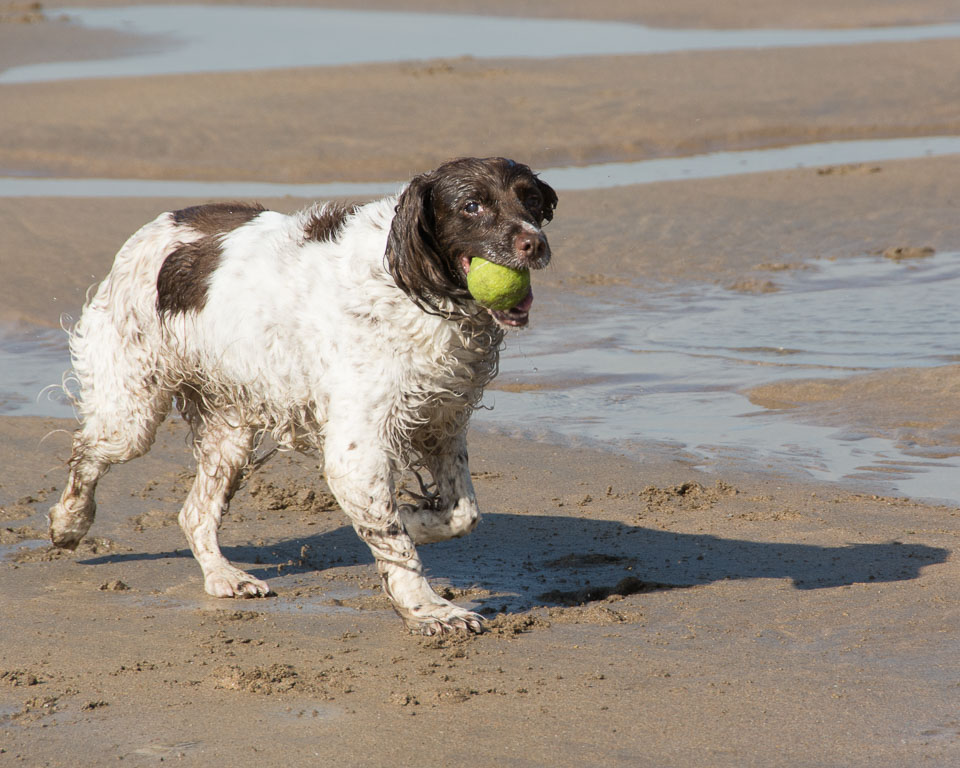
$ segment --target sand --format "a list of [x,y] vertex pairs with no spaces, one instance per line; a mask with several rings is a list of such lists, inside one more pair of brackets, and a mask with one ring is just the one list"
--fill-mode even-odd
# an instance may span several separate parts
[[[868,484],[829,484],[736,460],[708,472],[682,450],[650,442],[628,456],[593,446],[534,441],[522,424],[512,433],[470,432],[472,467],[485,518],[471,537],[421,549],[438,588],[488,616],[489,631],[478,637],[429,640],[406,635],[379,590],[371,559],[318,479],[317,457],[281,454],[248,479],[222,531],[226,555],[272,583],[277,597],[237,602],[208,598],[175,519],[192,471],[182,423],[170,419],[151,454],[104,477],[92,537],[73,555],[44,545],[45,512],[63,486],[69,420],[4,416],[0,426],[0,763],[35,766],[193,764],[382,766],[468,763],[478,766],[951,766],[960,762],[956,605],[958,509],[952,505],[886,495]],[[960,51],[952,41],[795,50],[537,61],[454,61],[309,70],[0,86],[0,166],[4,173],[178,179],[301,181],[402,179],[456,154],[509,154],[537,167],[829,140],[960,133],[955,87]],[[605,286],[715,283],[732,289],[761,290],[781,279],[781,268],[904,247],[960,250],[960,158],[924,159],[563,194],[549,233],[556,261],[543,276],[532,322],[564,312],[564,297],[602,294]],[[0,198],[0,323],[48,328],[78,314],[87,288],[105,275],[122,240],[158,212],[195,199]],[[955,456],[959,368],[952,366],[758,387],[753,401],[794,418],[903,440],[924,456]],[[949,2],[600,2],[492,3],[489,12],[603,18],[693,26],[851,26],[958,21]],[[0,66],[88,55],[132,41],[80,33],[51,18],[21,24],[12,10],[0,16]],[[278,210],[294,210],[305,200],[264,200]],[[436,10],[433,0],[404,0],[403,8]]]

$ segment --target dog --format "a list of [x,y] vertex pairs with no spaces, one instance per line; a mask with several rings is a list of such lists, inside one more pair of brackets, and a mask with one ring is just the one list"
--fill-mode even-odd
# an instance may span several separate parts
[[[161,214],[128,239],[71,333],[70,345],[80,428],[74,433],[67,485],[49,516],[52,543],[73,550],[94,523],[96,483],[110,466],[139,457],[150,449],[158,427],[175,404],[190,427],[198,473],[177,519],[203,572],[205,592],[221,598],[269,595],[269,585],[229,563],[219,550],[218,527],[261,439],[268,434],[279,448],[321,451],[327,484],[374,557],[385,593],[409,630],[429,635],[451,631],[481,632],[483,618],[438,596],[427,582],[415,545],[459,537],[473,530],[480,516],[468,464],[466,428],[488,382],[495,376],[505,330],[528,324],[532,291],[512,309],[497,311],[479,305],[468,292],[466,278],[474,256],[513,268],[542,269],[552,257],[542,226],[553,218],[558,195],[525,165],[503,158],[460,158],[412,179],[399,195],[362,204],[323,203],[289,216],[247,203],[212,203]],[[405,469],[431,476],[410,504],[397,500],[396,481]]]

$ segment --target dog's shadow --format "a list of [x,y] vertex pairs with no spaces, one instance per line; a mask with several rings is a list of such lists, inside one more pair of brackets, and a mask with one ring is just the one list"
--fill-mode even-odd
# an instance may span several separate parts
[[[459,590],[469,590],[479,596],[470,598],[481,609],[515,611],[537,605],[580,604],[616,593],[626,594],[654,589],[686,588],[724,580],[763,579],[789,579],[797,590],[821,589],[861,583],[902,581],[919,578],[922,567],[945,562],[950,550],[898,541],[837,546],[739,540],[703,534],[674,533],[609,521],[545,515],[492,514],[485,515],[475,532],[464,538],[418,548],[431,578]],[[224,554],[239,565],[254,564],[251,574],[267,580],[280,574],[313,572],[344,565],[373,563],[372,557],[350,526],[345,526],[320,534],[256,547],[247,545],[224,547]],[[128,553],[108,555],[81,561],[90,565],[191,555],[188,550],[163,553]]]

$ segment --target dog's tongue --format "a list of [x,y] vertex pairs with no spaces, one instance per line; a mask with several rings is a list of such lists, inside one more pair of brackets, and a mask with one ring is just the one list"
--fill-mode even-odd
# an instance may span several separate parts
[[502,325],[513,327],[521,327],[527,325],[529,312],[533,302],[533,294],[531,288],[524,299],[512,308],[507,310],[499,310],[487,309],[497,320]]
[[525,298],[518,304],[509,311],[528,312],[532,306],[533,300],[533,295],[532,288],[530,288]]

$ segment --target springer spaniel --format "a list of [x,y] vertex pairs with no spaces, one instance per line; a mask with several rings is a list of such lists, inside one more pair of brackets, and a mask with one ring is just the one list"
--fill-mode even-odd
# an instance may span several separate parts
[[[178,519],[203,573],[206,592],[217,597],[267,596],[269,585],[230,564],[219,550],[217,530],[260,436],[268,434],[283,448],[322,450],[328,486],[374,555],[385,593],[408,628],[425,634],[481,630],[481,617],[438,596],[426,581],[415,545],[462,536],[476,527],[479,513],[468,465],[465,431],[485,385],[496,375],[504,329],[526,325],[533,293],[507,311],[488,310],[475,302],[465,287],[473,256],[516,268],[542,269],[552,256],[541,226],[552,218],[558,196],[526,166],[503,158],[465,158],[414,178],[399,195],[361,205],[317,204],[291,216],[240,203],[209,204],[164,213],[133,235],[119,251],[112,269],[82,313],[70,339],[81,428],[75,432],[68,481],[60,501],[50,511],[50,537],[57,547],[75,548],[94,522],[96,483],[109,467],[147,453],[159,426],[175,402],[192,431],[198,473]],[[394,481],[404,469],[429,472],[433,481],[413,503],[398,503]]]

